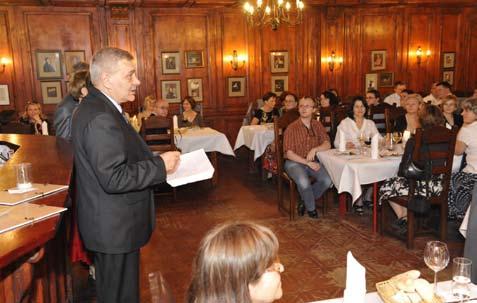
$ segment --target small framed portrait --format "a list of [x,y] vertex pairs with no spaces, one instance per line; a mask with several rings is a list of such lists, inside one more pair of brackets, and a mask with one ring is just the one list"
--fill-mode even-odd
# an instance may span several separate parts
[[40,81],[43,103],[46,104],[57,104],[61,102],[62,98],[61,81],[42,81],[41,83]]
[[394,73],[392,72],[382,72],[379,74],[378,85],[380,87],[393,87],[394,79]]
[[378,70],[382,70],[386,69],[386,50],[374,50],[376,51],[371,51],[371,70],[373,71]]
[[454,52],[447,52],[443,53],[443,68],[454,68],[455,66],[455,57],[456,53]]
[[442,81],[446,81],[447,82],[451,85],[455,84],[454,83],[454,71],[443,71],[442,77]]
[[37,74],[37,78],[41,80],[46,79],[57,79],[62,78],[61,54],[61,50],[36,50],[35,54]]
[[203,52],[202,50],[188,50],[190,51],[185,51],[185,54],[186,68],[197,68],[204,67],[204,63]]
[[370,91],[368,90],[375,89],[375,91],[378,87],[378,74],[376,73],[367,73],[365,76],[365,91]]
[[8,85],[6,84],[0,84],[0,105],[9,105],[10,103],[9,94]]
[[67,75],[69,75],[74,72],[73,71],[73,66],[78,63],[81,62],[85,62],[85,51],[83,50],[70,50],[68,51],[64,51],[64,55],[66,71]]
[[271,91],[276,94],[279,95],[285,91],[288,90],[288,76],[272,76],[271,79]]
[[271,51],[270,54],[270,59],[271,73],[281,73],[288,72],[289,70],[289,55],[288,51]]
[[200,78],[193,78],[191,79],[187,79],[187,87],[188,95],[194,98],[194,100],[199,101],[203,101],[203,90],[202,79]]
[[245,77],[229,77],[227,78],[228,84],[228,97],[240,97],[245,96],[245,90],[246,86]]
[[161,81],[161,86],[162,98],[170,103],[180,103],[181,101],[181,91],[180,80],[167,80],[165,81]]
[[180,72],[180,53],[178,52],[163,52],[161,53],[162,63],[162,73],[165,74],[179,74]]

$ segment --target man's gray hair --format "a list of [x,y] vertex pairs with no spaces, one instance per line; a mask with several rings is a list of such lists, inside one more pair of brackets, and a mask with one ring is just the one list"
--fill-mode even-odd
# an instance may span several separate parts
[[106,47],[98,51],[93,57],[91,61],[90,68],[90,73],[91,81],[95,86],[100,82],[101,74],[105,72],[110,73],[114,73],[118,66],[118,63],[123,60],[131,61],[135,59],[129,52],[118,48]]

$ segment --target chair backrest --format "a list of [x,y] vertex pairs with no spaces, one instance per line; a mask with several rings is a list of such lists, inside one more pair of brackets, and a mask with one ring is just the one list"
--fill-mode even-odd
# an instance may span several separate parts
[[400,107],[399,107],[390,106],[385,108],[385,117],[386,133],[392,133],[394,129],[395,121],[398,117],[405,114],[406,112],[404,108]]
[[10,122],[4,125],[0,125],[0,133],[11,134],[35,134],[35,131],[32,124],[26,124],[18,122]]
[[251,121],[253,117],[253,112],[254,102],[250,102],[252,103],[249,103],[246,113],[243,119],[242,125],[244,126],[246,125],[250,125]]
[[374,121],[379,133],[383,134],[387,132],[386,125],[385,113],[385,109],[389,107],[390,106],[386,103],[380,103],[380,104],[373,106],[370,107],[368,118]]
[[326,107],[328,108],[320,108],[319,113],[321,125],[322,124],[326,130],[329,135],[331,131],[331,115],[332,111],[331,107]]
[[285,129],[279,127],[279,123],[278,122],[279,118],[275,116],[274,121],[274,140],[276,157],[277,165],[277,173],[279,177],[282,175],[283,171],[284,154],[283,147],[283,137]]
[[148,118],[143,118],[140,133],[146,144],[150,147],[151,151],[160,153],[168,151],[173,151],[177,150],[174,140],[174,131],[172,118],[167,118],[156,116],[151,116]]
[[347,117],[347,108],[343,106],[339,106],[341,107],[336,107],[333,111],[332,109],[330,117],[331,119],[331,126],[329,134],[331,142],[335,142],[334,141],[337,131],[338,125],[339,125],[341,121]]

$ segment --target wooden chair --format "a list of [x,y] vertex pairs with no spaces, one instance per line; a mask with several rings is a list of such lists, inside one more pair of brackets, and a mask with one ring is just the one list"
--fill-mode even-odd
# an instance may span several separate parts
[[[277,170],[278,204],[278,209],[279,211],[289,215],[289,220],[296,220],[296,209],[297,205],[298,193],[297,188],[295,183],[287,174],[284,169],[284,165],[283,140],[284,130],[278,126],[278,120],[276,117],[274,120],[274,132],[275,136],[274,140],[275,146],[275,150],[277,162]],[[284,207],[283,200],[283,184],[284,180],[289,186],[289,191],[290,193],[288,209]],[[327,205],[325,195],[320,199],[322,203],[321,204],[322,214],[325,215],[326,213]],[[315,181],[312,177],[311,181],[312,183]]]
[[346,118],[347,116],[348,109],[346,107],[340,106],[341,107],[337,107],[332,111],[330,116],[331,120],[331,126],[329,134],[332,145],[335,139],[337,131],[338,126],[342,120]]
[[[431,206],[435,206],[439,207],[440,222],[439,227],[439,236],[441,241],[445,241],[447,231],[448,201],[448,195],[452,170],[453,160],[457,131],[456,129],[450,130],[442,126],[438,126],[425,130],[417,129],[415,137],[415,145],[412,157],[413,162],[417,163],[429,158],[432,164],[432,176],[443,175],[442,188],[441,194],[437,196],[432,196],[427,200],[431,202]],[[417,235],[424,234],[429,234],[429,229],[423,229],[422,220],[427,218],[423,215],[419,215],[408,209],[407,218],[407,245],[408,249],[412,249],[414,244],[414,239]],[[393,202],[407,208],[409,202],[412,194],[407,196],[393,197],[383,203],[380,214],[381,220],[380,229],[381,233],[388,231],[385,223],[391,220],[386,218],[386,208],[390,208],[389,202]],[[409,179],[409,192],[413,193],[417,184],[416,180]],[[428,145],[430,153],[422,153],[421,146]],[[418,228],[416,228],[416,223],[419,223]],[[419,222],[415,222],[417,218]],[[414,229],[422,229],[417,231]]]
[[35,134],[35,131],[32,124],[26,124],[18,122],[10,122],[4,125],[0,125],[0,133],[9,134]]
[[394,129],[395,122],[398,117],[403,115],[406,113],[405,109],[401,107],[390,106],[386,108],[385,109],[385,119],[386,133],[392,133]]
[[386,123],[385,112],[386,108],[391,107],[386,103],[380,103],[380,104],[373,106],[371,106],[369,110],[369,114],[367,118],[375,122],[375,124],[379,132],[379,133],[384,134],[387,132]]

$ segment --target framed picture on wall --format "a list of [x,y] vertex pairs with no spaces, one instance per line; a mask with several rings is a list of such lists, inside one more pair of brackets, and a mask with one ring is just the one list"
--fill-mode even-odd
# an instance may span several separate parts
[[180,53],[178,52],[163,52],[161,53],[162,63],[162,73],[165,74],[179,74],[180,72]]
[[443,71],[442,77],[442,81],[446,81],[451,85],[455,84],[454,83],[454,71]]
[[73,73],[73,66],[78,63],[81,62],[85,62],[85,51],[83,50],[70,50],[68,51],[64,51],[64,55],[66,71],[67,75]]
[[185,54],[186,68],[195,68],[204,67],[204,64],[203,51],[199,50],[188,50],[190,51],[185,51]]
[[228,86],[228,97],[240,97],[245,96],[246,83],[245,78],[245,77],[229,77],[227,78]]
[[188,95],[194,98],[195,101],[203,101],[203,90],[202,79],[198,78],[194,78],[190,79],[187,79],[187,87]]
[[41,80],[46,79],[55,79],[62,78],[61,54],[61,50],[36,50],[35,54],[37,74],[37,78]]
[[373,89],[377,89],[378,87],[378,74],[376,73],[367,73],[365,76],[365,91],[367,91]]
[[289,55],[288,51],[271,51],[270,54],[270,61],[271,73],[281,73],[288,72],[289,70]]
[[386,69],[386,50],[374,50],[376,51],[371,51],[371,70],[373,71],[378,70],[382,70]]
[[170,103],[180,103],[181,101],[181,89],[180,80],[168,80],[164,81],[161,81],[161,87],[162,99],[163,99]]
[[61,102],[62,98],[61,81],[42,81],[41,83],[40,81],[43,103],[46,104],[57,104]]
[[379,75],[378,83],[378,87],[393,87],[394,79],[394,73],[392,72],[381,72]]
[[443,64],[442,62],[443,68],[454,68],[455,66],[455,57],[456,53],[454,52],[446,52],[444,53],[443,54]]
[[285,91],[288,90],[288,76],[272,76],[271,79],[271,91],[276,94],[279,95]]
[[6,84],[0,84],[0,105],[9,105],[10,103],[9,94],[8,85]]

